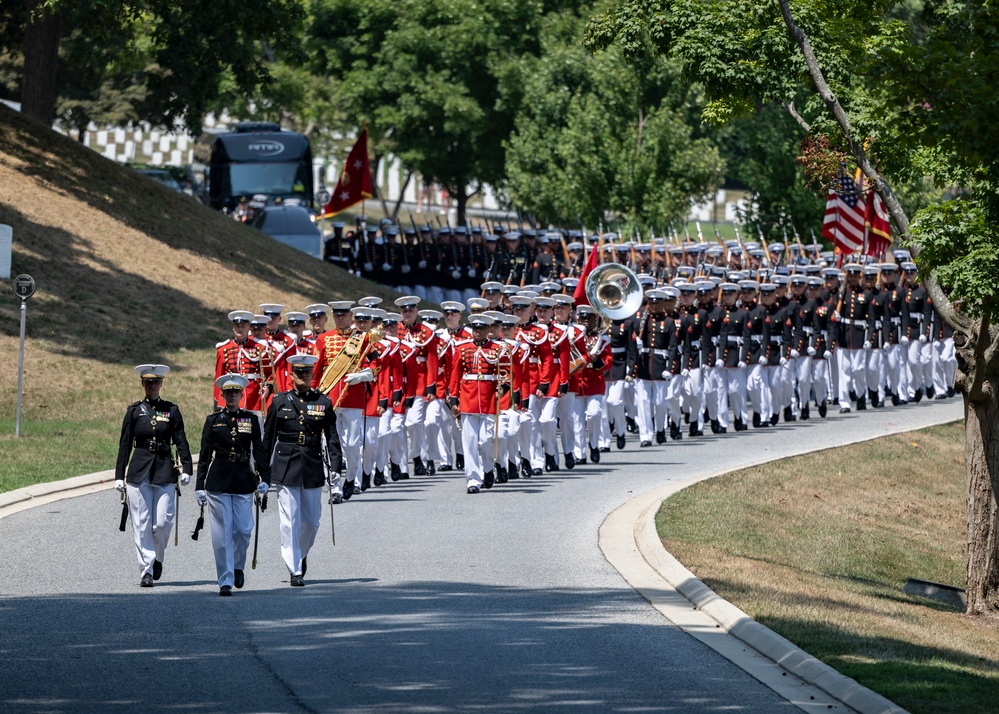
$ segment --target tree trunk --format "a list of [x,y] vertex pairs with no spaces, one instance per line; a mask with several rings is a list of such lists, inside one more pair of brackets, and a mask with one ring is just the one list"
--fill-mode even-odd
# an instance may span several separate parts
[[26,23],[24,37],[24,51],[23,74],[21,90],[21,112],[51,127],[55,113],[56,87],[56,77],[58,66],[58,57],[60,24],[58,14],[50,13],[43,8],[44,0],[29,0],[26,4]]
[[405,177],[400,189],[399,195],[396,201],[391,214],[391,219],[394,223],[398,224],[398,217],[407,187],[412,179],[413,173],[411,170],[407,170]]
[[466,214],[467,204],[469,196],[466,194],[467,188],[467,184],[461,183],[456,186],[453,197],[456,202],[456,225],[461,226],[466,226]]

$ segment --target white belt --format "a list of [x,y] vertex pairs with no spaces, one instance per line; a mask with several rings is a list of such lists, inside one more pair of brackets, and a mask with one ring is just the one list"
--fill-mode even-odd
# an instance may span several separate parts
[[529,360],[529,362],[532,364],[536,364],[540,362],[539,358],[533,357],[532,356]]
[[802,332],[803,330],[804,334],[809,334],[809,335],[813,333],[813,328],[809,326],[806,326],[802,327]]
[[720,336],[711,336],[711,341],[713,345],[718,345],[720,340]]
[[866,326],[866,321],[855,320],[844,318],[840,318],[839,322],[846,325],[853,326],[862,327]]
[[901,317],[890,317],[890,322],[893,324],[900,324],[901,322]]
[[249,380],[260,379],[261,379],[261,375],[256,373],[252,373],[254,374],[243,374],[242,376]]
[[644,345],[639,344],[641,345],[638,345],[638,351],[640,354],[644,354],[649,352],[649,348]]
[[626,352],[626,348],[624,347],[612,347],[611,350],[612,354],[622,354]]
[[763,337],[762,335],[752,335],[751,334],[750,339],[755,342],[759,342],[762,341]]
[[427,362],[427,358],[425,357],[417,357],[416,360],[419,363],[425,363]]
[[777,344],[781,344],[783,340],[781,336],[771,336],[770,338],[770,342]]
[[560,362],[560,358],[554,358],[553,361],[554,364],[559,364]]
[[727,338],[727,342],[734,344],[743,344],[743,337],[729,335]]
[[666,358],[670,356],[669,350],[661,349],[654,349],[650,351],[655,355],[661,357]]
[[694,340],[691,342],[691,346],[695,348],[700,348],[701,346],[701,341],[699,340]]
[[910,313],[910,319],[920,322],[923,320],[924,316],[923,314],[919,313]]
[[881,320],[876,320],[874,324],[875,329],[881,330],[883,324]]
[[489,374],[467,374],[462,376],[462,380],[467,381],[497,381],[497,375]]

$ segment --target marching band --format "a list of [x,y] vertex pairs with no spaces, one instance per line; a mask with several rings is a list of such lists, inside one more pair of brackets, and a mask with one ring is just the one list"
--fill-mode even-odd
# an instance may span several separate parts
[[[461,470],[470,496],[506,482],[599,461],[611,448],[626,449],[631,431],[642,449],[680,440],[824,417],[833,403],[841,413],[952,397],[956,364],[951,333],[934,309],[907,251],[895,251],[887,263],[851,255],[843,265],[830,253],[779,244],[621,245],[609,234],[592,241],[604,264],[588,275],[583,269],[584,246],[555,233],[545,244],[562,243],[564,260],[537,260],[552,253],[512,233],[480,235],[449,234],[449,248],[495,244],[501,236],[508,247],[483,253],[475,295],[449,288],[398,297],[391,312],[376,298],[315,303],[296,313],[274,303],[228,313],[234,336],[217,345],[215,404],[219,412],[206,420],[198,472],[198,497],[207,486],[221,595],[242,584],[250,493],[277,488],[283,558],[293,586],[303,586],[308,554],[320,525],[322,485],[328,485],[330,508],[395,480]],[[165,414],[186,475],[192,470],[178,410],[147,391],[147,399],[128,408],[119,454],[118,477],[127,488],[144,587],[159,577],[177,468],[166,477],[157,455],[168,437],[158,415]],[[421,243],[416,226],[401,246],[413,247],[412,265],[439,258],[441,243]],[[165,372],[163,365],[141,365],[143,385]],[[240,473],[219,493],[217,473]],[[429,296],[443,311],[418,307]]]

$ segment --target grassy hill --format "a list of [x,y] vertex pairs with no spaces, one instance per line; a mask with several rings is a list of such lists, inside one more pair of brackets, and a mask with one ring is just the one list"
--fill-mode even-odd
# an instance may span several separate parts
[[256,309],[261,302],[276,302],[298,310],[311,303],[373,295],[391,298],[397,294],[294,250],[96,154],[76,142],[0,105],[0,223],[13,226],[13,275],[29,273],[39,287],[28,303],[22,431],[26,438],[14,440],[20,302],[7,285],[0,292],[0,488],[112,467],[118,429],[125,404],[142,397],[133,365],[160,361],[174,368],[164,386],[164,396],[179,403],[194,431],[210,408],[215,343],[231,335],[226,315],[231,309]]

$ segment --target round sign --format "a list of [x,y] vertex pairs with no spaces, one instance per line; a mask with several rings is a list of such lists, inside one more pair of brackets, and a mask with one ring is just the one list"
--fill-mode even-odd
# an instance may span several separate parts
[[315,199],[320,205],[324,206],[329,203],[331,196],[330,192],[325,188],[320,188],[315,195]]
[[12,285],[14,293],[23,300],[30,298],[34,294],[36,287],[35,280],[29,275],[23,274],[16,277],[13,281]]

